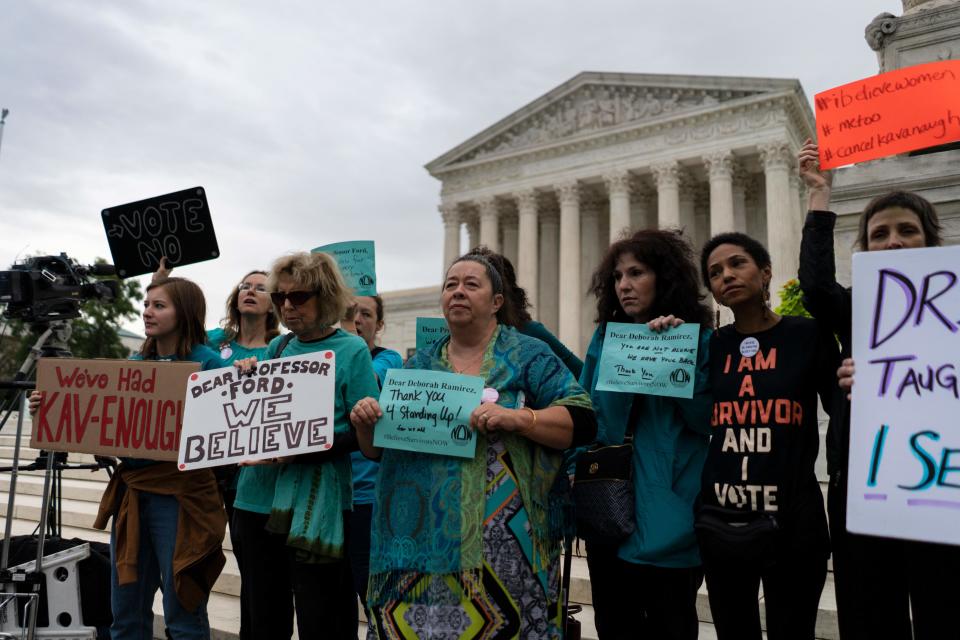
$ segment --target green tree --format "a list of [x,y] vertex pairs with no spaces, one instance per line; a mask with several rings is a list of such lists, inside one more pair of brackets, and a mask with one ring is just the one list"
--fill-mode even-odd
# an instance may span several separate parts
[[[127,358],[131,353],[120,341],[119,330],[123,322],[135,319],[139,314],[139,303],[143,297],[141,286],[136,279],[118,281],[118,294],[112,302],[95,299],[88,299],[80,304],[80,317],[71,321],[72,331],[68,346],[74,358]],[[18,320],[7,320],[4,337],[0,342],[0,378],[9,379],[15,374],[39,336],[31,327]],[[97,258],[96,263],[104,263],[103,258]],[[114,278],[97,278],[102,281]]]
[[802,301],[803,293],[797,279],[791,279],[784,284],[780,291],[781,303],[775,308],[775,312],[781,315],[811,317],[809,313],[805,308]]

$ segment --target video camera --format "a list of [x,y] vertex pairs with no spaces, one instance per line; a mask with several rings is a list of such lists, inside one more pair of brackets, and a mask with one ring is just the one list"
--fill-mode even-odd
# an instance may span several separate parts
[[0,271],[0,304],[5,304],[4,317],[21,320],[30,323],[46,323],[80,317],[80,305],[84,300],[95,299],[112,302],[118,294],[118,280],[101,281],[94,278],[115,275],[115,266],[107,264],[80,265],[62,252],[59,256],[37,256],[13,265],[9,271]]

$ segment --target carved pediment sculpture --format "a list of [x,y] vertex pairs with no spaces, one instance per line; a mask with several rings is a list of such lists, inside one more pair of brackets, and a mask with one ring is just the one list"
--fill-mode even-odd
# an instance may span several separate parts
[[509,150],[517,149],[555,141],[579,134],[653,118],[666,114],[716,105],[724,101],[740,98],[757,93],[753,91],[686,89],[588,84],[537,111],[481,145],[456,158],[453,162],[462,162]]

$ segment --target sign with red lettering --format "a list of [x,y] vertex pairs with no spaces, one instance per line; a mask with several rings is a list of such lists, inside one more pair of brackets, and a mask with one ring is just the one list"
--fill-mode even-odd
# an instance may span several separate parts
[[847,520],[849,530],[856,533],[960,545],[960,428],[957,417],[960,412],[960,247],[951,247],[855,253],[853,260],[853,355],[856,365],[851,414]]
[[177,458],[188,376],[200,369],[198,363],[124,360],[95,360],[52,358],[41,358],[37,368],[37,389],[43,392],[43,400],[32,422],[31,447],[39,449],[171,461]]
[[960,60],[952,60],[918,65],[878,75],[822,92],[815,96],[816,122],[821,168],[828,169],[949,143],[960,140]]
[[330,350],[269,360],[257,364],[251,375],[240,376],[232,366],[190,375],[178,468],[186,470],[324,451],[332,447],[334,430],[335,384],[335,353]]

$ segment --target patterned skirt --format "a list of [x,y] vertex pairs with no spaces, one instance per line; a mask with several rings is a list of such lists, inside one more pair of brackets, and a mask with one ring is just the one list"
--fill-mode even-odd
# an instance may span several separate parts
[[559,558],[551,563],[547,570],[534,572],[532,559],[533,549],[529,522],[506,448],[498,438],[490,437],[487,451],[486,505],[483,533],[483,566],[478,578],[481,584],[463,584],[465,578],[414,573],[403,576],[401,592],[416,590],[427,594],[428,605],[404,602],[402,598],[371,609],[367,639],[400,640],[430,639],[435,640],[510,640],[559,639],[561,635],[561,605],[559,595]]

